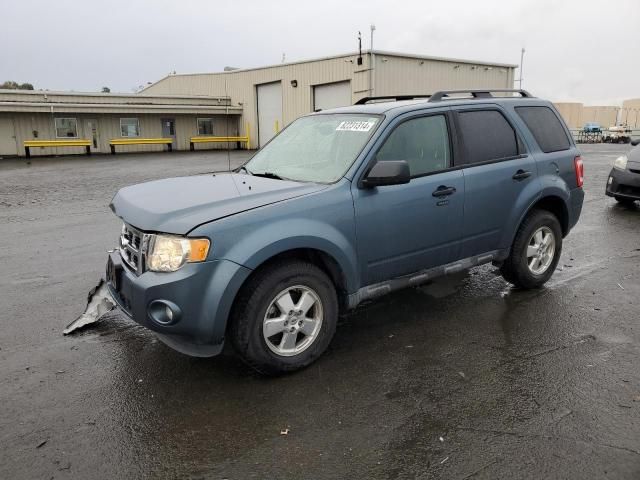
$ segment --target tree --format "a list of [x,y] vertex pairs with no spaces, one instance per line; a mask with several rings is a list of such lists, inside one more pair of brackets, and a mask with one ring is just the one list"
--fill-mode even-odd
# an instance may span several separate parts
[[101,92],[104,93],[110,93],[111,91],[109,87],[103,86]]
[[0,89],[23,90],[34,90],[34,86],[32,84],[28,83],[24,83],[20,84],[14,81],[5,81],[4,83],[0,84]]

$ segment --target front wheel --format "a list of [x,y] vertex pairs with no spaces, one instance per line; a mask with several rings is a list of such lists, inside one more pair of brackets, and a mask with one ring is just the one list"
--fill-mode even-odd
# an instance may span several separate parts
[[506,280],[518,287],[528,289],[538,288],[545,284],[553,274],[560,257],[562,246],[562,231],[557,217],[549,211],[543,210],[533,210],[523,221],[515,237],[510,254],[501,267],[501,273]]
[[327,348],[335,332],[338,314],[338,303],[335,289],[329,277],[315,264],[294,260],[275,263],[257,272],[243,288],[235,302],[230,323],[230,339],[235,349],[245,362],[261,373],[274,374],[289,372],[305,367],[317,359]]

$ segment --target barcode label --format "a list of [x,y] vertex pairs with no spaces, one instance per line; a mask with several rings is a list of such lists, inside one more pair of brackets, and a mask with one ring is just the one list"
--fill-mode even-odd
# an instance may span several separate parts
[[338,126],[335,131],[343,131],[364,132],[368,132],[375,124],[375,122],[369,121],[342,121]]

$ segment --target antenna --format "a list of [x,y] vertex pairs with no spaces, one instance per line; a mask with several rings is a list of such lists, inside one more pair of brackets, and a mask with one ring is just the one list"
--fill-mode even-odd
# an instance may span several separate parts
[[359,48],[358,46],[359,55],[357,61],[357,65],[362,65],[362,42],[361,33],[362,32],[358,31],[358,42]]
[[522,89],[523,77],[523,61],[525,52],[525,48],[522,48],[521,51],[521,55],[519,76],[519,80],[517,80],[519,84],[519,88]]

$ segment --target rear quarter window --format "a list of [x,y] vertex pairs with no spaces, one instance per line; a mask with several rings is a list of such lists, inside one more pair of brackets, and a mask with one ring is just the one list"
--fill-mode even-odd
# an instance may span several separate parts
[[516,111],[531,132],[543,152],[548,153],[570,149],[571,144],[562,124],[556,115],[550,108],[543,106],[533,106],[529,107],[515,107]]

